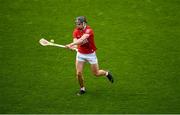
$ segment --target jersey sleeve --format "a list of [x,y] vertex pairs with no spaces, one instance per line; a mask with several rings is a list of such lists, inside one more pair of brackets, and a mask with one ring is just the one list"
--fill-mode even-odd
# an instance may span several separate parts
[[75,29],[73,32],[73,39],[76,38],[77,38],[77,31]]
[[91,29],[87,29],[85,33],[85,34],[89,34],[89,36],[93,35],[93,30]]

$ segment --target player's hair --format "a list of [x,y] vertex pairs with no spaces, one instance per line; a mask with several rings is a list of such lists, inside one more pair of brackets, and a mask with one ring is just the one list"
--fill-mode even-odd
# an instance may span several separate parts
[[87,21],[85,17],[83,16],[78,16],[77,18],[76,16],[75,23],[87,23]]

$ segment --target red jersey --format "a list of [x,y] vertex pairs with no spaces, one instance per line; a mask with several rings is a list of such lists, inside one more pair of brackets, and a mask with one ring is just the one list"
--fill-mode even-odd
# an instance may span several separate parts
[[85,54],[93,53],[97,49],[94,42],[94,33],[92,29],[91,30],[90,26],[86,26],[86,28],[82,30],[80,30],[77,28],[74,29],[73,34],[73,38],[81,39],[79,38],[81,38],[83,34],[89,34],[89,37],[87,38],[87,42],[81,45],[78,45],[78,52]]

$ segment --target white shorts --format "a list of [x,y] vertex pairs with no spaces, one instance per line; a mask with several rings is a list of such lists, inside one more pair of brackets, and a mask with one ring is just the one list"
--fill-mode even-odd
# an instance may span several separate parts
[[95,52],[88,54],[84,54],[77,52],[76,59],[78,61],[89,62],[91,64],[97,64],[98,62],[96,55],[96,53]]

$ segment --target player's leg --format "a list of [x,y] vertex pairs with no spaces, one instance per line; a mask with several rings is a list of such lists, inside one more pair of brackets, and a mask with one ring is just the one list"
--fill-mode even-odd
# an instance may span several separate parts
[[84,86],[84,79],[82,74],[84,65],[85,62],[81,61],[76,61],[76,76],[79,82],[80,88],[83,88]]
[[77,59],[76,64],[76,76],[80,86],[80,91],[76,94],[79,95],[86,93],[85,92],[84,79],[82,74],[83,72],[84,63],[86,62],[82,61],[78,61]]
[[84,59],[82,54],[78,52],[76,56],[76,76],[80,86],[80,93],[79,91],[77,95],[80,95],[85,93],[84,81],[83,74],[82,76],[85,61],[85,59]]
[[109,81],[113,83],[113,78],[110,72],[100,69],[99,70],[98,60],[95,52],[93,53],[88,55],[87,58],[88,61],[91,65],[91,70],[94,75],[98,77],[101,76],[106,76],[109,80]]
[[98,77],[103,76],[105,76],[109,73],[107,71],[103,70],[99,70],[99,66],[98,63],[96,64],[91,64],[91,70],[94,75]]
[[100,70],[99,67],[98,63],[94,64],[91,64],[91,70],[94,75],[98,77],[102,76],[106,76],[111,83],[113,83],[113,78],[110,72],[104,70]]

